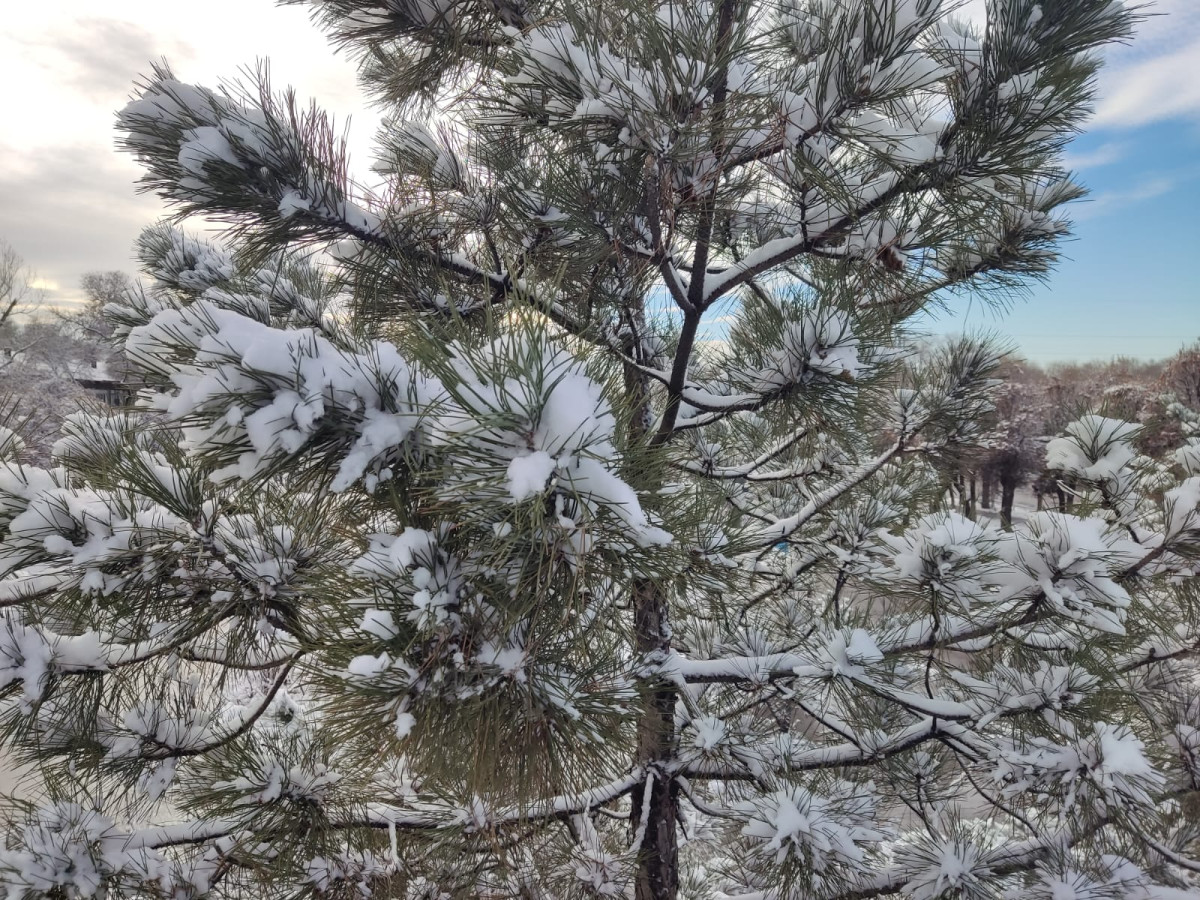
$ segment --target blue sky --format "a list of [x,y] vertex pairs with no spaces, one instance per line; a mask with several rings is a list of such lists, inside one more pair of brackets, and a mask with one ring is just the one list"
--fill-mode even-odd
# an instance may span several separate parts
[[[1068,162],[1092,194],[1074,207],[1074,238],[1062,246],[1063,259],[1044,285],[1032,285],[1027,297],[1007,310],[997,311],[975,304],[957,315],[934,324],[941,331],[985,329],[1008,335],[1024,355],[1035,361],[1106,359],[1121,355],[1150,359],[1166,357],[1200,338],[1200,0],[1161,0],[1143,7],[1149,13],[1132,44],[1109,49],[1100,77],[1096,116],[1069,150]],[[983,0],[971,0],[976,12]]]
[[1033,286],[1028,296],[1004,311],[976,304],[965,313],[938,321],[936,330],[989,329],[1011,337],[1025,356],[1039,363],[1063,359],[1105,359],[1121,355],[1161,359],[1200,338],[1200,126],[1170,119],[1133,127],[1097,127],[1077,139],[1070,155],[1081,181],[1091,189],[1090,197],[1074,206],[1075,236],[1062,247],[1063,259],[1046,284]]
[[[130,250],[139,231],[163,212],[156,198],[135,194],[136,164],[113,150],[112,119],[152,60],[167,56],[180,79],[212,85],[267,57],[277,84],[290,84],[344,121],[349,115],[352,158],[366,165],[379,116],[360,102],[352,63],[332,52],[300,6],[280,8],[271,0],[206,0],[203,16],[190,4],[157,0],[54,0],[7,9],[0,39],[0,121],[14,124],[0,131],[0,232],[37,272],[49,302],[64,305],[77,300],[80,275],[95,269],[134,269]],[[984,329],[1008,335],[1026,356],[1037,361],[1107,358],[1118,355],[1161,359],[1200,337],[1200,37],[1200,0],[1153,0],[1154,15],[1143,24],[1133,45],[1107,51],[1094,121],[1071,149],[1072,162],[1093,195],[1075,209],[1076,239],[1064,246],[1064,259],[1046,286],[1034,286],[1026,299],[1001,315],[975,302],[933,324],[941,332]],[[980,17],[986,0],[965,0],[964,13]]]

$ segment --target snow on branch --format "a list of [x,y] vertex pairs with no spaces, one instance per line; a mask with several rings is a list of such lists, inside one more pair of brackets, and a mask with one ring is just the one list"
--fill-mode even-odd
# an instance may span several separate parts
[[147,185],[158,190],[185,213],[211,213],[229,216],[252,216],[286,231],[292,217],[369,238],[381,236],[381,217],[354,203],[345,171],[345,151],[324,115],[316,111],[301,112],[290,94],[281,101],[273,97],[263,75],[258,97],[232,95],[178,82],[166,68],[156,70],[139,97],[121,111],[117,125],[127,133],[123,144],[148,166]]

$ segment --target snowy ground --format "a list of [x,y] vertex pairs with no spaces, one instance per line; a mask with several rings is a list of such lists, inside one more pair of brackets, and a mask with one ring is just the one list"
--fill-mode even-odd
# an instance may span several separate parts
[[[1016,492],[1013,513],[1014,524],[1024,523],[1030,515],[1037,511],[1037,498],[1029,486],[1019,488]],[[998,525],[1000,520],[999,507],[999,491],[997,490],[992,509],[979,508],[978,517],[980,521],[993,523]]]

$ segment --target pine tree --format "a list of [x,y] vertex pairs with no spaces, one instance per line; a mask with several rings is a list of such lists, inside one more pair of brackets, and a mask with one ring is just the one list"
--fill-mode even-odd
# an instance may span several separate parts
[[1128,37],[1135,14],[1112,0],[991,0],[986,25],[963,23],[939,0],[722,0],[657,4],[626,0],[322,0],[313,9],[339,46],[358,55],[364,84],[388,111],[372,188],[355,183],[334,121],[257,75],[247,86],[210,91],[157,68],[119,118],[122,140],[175,213],[228,223],[215,244],[159,225],[138,246],[147,281],[107,310],[142,387],[142,411],[70,418],[48,470],[24,464],[10,435],[0,473],[0,735],[13,763],[35,766],[45,790],[10,804],[0,875],[9,897],[752,898],[1184,898],[1198,826],[1180,811],[1200,785],[1200,696],[1196,689],[1200,453],[1181,450],[1169,481],[1130,449],[1136,426],[1089,415],[1047,448],[1048,463],[1081,487],[1078,515],[1039,512],[1010,533],[972,522],[941,506],[948,480],[985,432],[997,354],[986,342],[962,340],[929,357],[906,352],[921,312],[963,294],[1008,293],[1049,270],[1076,186],[1059,153],[1086,116],[1101,46]]

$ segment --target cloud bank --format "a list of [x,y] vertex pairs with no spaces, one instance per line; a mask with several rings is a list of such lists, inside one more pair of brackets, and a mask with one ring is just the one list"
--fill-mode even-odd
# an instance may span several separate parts
[[[300,97],[311,97],[342,120],[352,114],[351,151],[359,172],[369,163],[371,139],[380,117],[364,107],[357,90],[353,62],[334,54],[300,7],[279,8],[270,0],[207,0],[201,14],[195,6],[157,0],[55,0],[8,9],[0,43],[0,121],[22,124],[0,132],[0,236],[9,240],[43,278],[58,285],[55,300],[75,297],[80,274],[92,269],[131,268],[131,247],[140,229],[164,212],[155,199],[135,194],[134,183],[140,172],[130,159],[113,151],[113,118],[153,59],[168,58],[180,79],[214,85],[263,58],[270,58],[275,83],[295,86]],[[1094,129],[1125,131],[1168,119],[1200,119],[1200,80],[1194,77],[1195,60],[1200,57],[1200,0],[1159,0],[1131,46],[1112,49],[1102,76]],[[1076,170],[1111,165],[1136,156],[1123,136],[1068,161]],[[1145,179],[1120,198],[1098,199],[1088,217],[1151,196],[1163,182]],[[960,13],[979,19],[986,0],[968,0]]]

